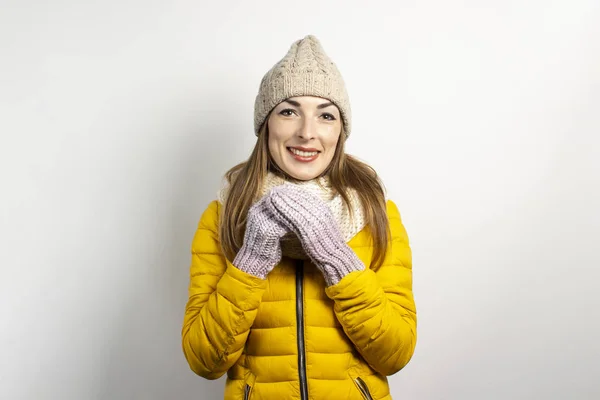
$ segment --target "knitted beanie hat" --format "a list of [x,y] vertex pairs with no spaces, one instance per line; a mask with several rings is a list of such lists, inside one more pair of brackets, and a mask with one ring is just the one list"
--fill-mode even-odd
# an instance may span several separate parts
[[302,39],[295,41],[291,46],[287,54],[265,74],[261,81],[258,94],[255,101],[254,114],[254,125],[256,137],[269,112],[281,102],[291,97],[298,96],[312,96],[321,97],[329,100],[337,106],[340,111],[347,138],[351,130],[351,111],[350,104],[344,81],[337,67],[325,53],[318,39],[312,35],[307,35]]

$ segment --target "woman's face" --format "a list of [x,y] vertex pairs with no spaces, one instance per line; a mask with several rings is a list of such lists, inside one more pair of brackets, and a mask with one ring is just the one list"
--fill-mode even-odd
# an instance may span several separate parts
[[289,175],[300,180],[311,180],[320,175],[329,165],[333,157],[340,136],[342,123],[340,113],[337,107],[327,99],[310,96],[300,96],[287,99],[274,108],[267,122],[269,134],[268,145],[271,156],[279,168]]

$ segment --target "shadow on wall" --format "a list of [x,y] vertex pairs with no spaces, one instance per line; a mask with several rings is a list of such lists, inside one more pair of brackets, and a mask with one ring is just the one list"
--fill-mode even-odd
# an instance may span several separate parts
[[185,108],[190,111],[184,117],[171,119],[168,127],[155,136],[169,138],[168,146],[156,146],[156,153],[145,158],[146,170],[157,176],[140,203],[153,198],[156,209],[147,214],[148,222],[140,229],[150,229],[152,233],[153,243],[140,243],[140,255],[133,266],[123,266],[138,271],[132,281],[138,284],[128,292],[127,304],[122,304],[118,329],[111,338],[110,354],[107,354],[105,377],[98,399],[179,399],[223,399],[224,379],[209,381],[194,374],[189,368],[181,347],[181,329],[189,282],[190,246],[200,216],[209,202],[215,199],[224,171],[240,161],[228,158],[233,145],[239,147],[240,134],[252,134],[252,123],[248,120],[248,132],[240,132],[231,122],[231,103],[220,94],[203,92],[197,96],[203,100]]

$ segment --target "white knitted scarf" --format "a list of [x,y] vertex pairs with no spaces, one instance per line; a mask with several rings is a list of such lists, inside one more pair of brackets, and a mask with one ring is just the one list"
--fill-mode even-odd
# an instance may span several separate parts
[[[353,218],[351,218],[348,208],[346,207],[340,194],[334,192],[327,176],[318,178],[312,180],[299,182],[291,182],[269,171],[261,191],[261,197],[268,193],[271,188],[285,183],[297,185],[321,198],[329,207],[337,223],[344,240],[347,242],[365,227],[365,222],[364,211],[355,190],[351,188],[348,191],[351,206],[353,209]],[[295,234],[290,232],[283,237],[281,242],[282,254],[288,257],[307,260],[309,257],[305,253],[299,240]],[[227,183],[218,192],[218,201],[223,205],[229,188]]]

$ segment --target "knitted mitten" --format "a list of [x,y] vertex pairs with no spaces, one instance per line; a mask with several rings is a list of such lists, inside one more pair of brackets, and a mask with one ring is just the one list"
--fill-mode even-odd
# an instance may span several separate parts
[[280,244],[280,240],[289,230],[277,220],[270,210],[266,202],[267,198],[265,196],[249,208],[246,227],[243,244],[232,263],[237,268],[247,273],[265,280],[268,273],[280,262],[282,255]]
[[350,272],[362,270],[366,267],[345,241],[329,208],[319,197],[295,185],[284,184],[271,189],[268,197],[270,206],[283,225],[297,234],[307,254],[323,274],[328,286],[334,285]]

